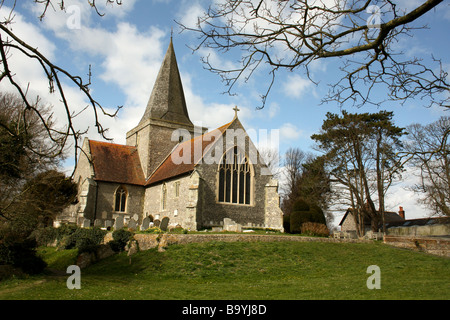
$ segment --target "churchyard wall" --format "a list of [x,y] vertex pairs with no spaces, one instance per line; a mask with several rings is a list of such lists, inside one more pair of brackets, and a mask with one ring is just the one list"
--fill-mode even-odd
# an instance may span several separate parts
[[434,237],[426,237],[404,236],[398,236],[386,235],[384,238],[384,242],[389,245],[397,247],[402,248],[418,251],[441,256],[450,257],[450,238]]
[[[336,243],[340,242],[361,243],[370,243],[370,240],[354,239],[340,239],[313,237],[295,236],[273,235],[234,234],[173,234],[167,233],[162,235],[156,234],[135,234],[134,239],[139,243],[139,250],[143,251],[155,248],[159,248],[161,250],[172,244],[179,244],[200,243],[217,241],[218,242],[299,242],[317,242]],[[109,233],[105,236],[104,243],[108,243],[112,238],[112,233]]]

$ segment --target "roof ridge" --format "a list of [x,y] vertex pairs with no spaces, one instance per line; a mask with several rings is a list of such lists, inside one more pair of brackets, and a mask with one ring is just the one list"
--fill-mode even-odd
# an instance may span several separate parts
[[104,141],[93,140],[89,139],[89,142],[92,142],[102,144],[114,146],[119,146],[123,147],[134,148],[136,149],[136,146],[131,146],[129,145],[116,143]]

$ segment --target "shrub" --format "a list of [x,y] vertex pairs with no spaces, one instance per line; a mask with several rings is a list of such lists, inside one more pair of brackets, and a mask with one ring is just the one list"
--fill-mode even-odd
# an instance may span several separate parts
[[306,235],[315,236],[328,237],[329,235],[329,231],[326,225],[325,224],[310,222],[306,222],[301,225],[301,233]]
[[56,228],[50,226],[50,227],[36,229],[30,236],[30,239],[34,239],[37,243],[38,246],[47,246],[52,244],[57,239],[58,231]]
[[70,236],[75,233],[78,229],[80,229],[77,225],[73,224],[65,224],[56,229],[56,238],[58,245],[64,249],[65,247],[64,242],[69,242],[66,240],[69,240]]
[[326,224],[326,219],[323,210],[317,205],[311,205],[310,210],[312,214],[311,219],[312,219],[311,222],[315,222],[323,224]]
[[[64,235],[61,239],[59,244],[60,248],[66,249],[70,249],[77,248],[79,253],[86,252],[94,252],[97,246],[101,244],[107,232],[97,227],[86,229],[77,227],[73,233],[73,227],[68,230],[62,230],[60,235]],[[70,235],[65,235],[67,232]]]
[[31,239],[27,239],[22,241],[10,237],[0,240],[0,264],[11,265],[20,268],[24,272],[31,275],[40,273],[44,270],[47,265],[38,255],[37,257],[36,249],[37,245],[36,241]]
[[292,212],[299,211],[309,211],[310,209],[310,207],[306,201],[301,198],[298,198],[294,203],[292,207]]
[[283,227],[285,231],[286,232],[290,232],[290,215],[283,215]]
[[108,243],[113,250],[113,251],[117,252],[121,252],[125,250],[125,247],[129,241],[133,238],[133,234],[132,232],[125,229],[121,229],[114,231],[112,234],[113,240],[112,240]]
[[309,206],[304,200],[300,199],[295,202],[295,203],[293,208],[298,209],[308,209],[306,210],[297,210],[293,211],[290,215],[289,224],[289,229],[291,233],[302,233],[301,227],[303,223],[311,222],[316,223],[325,224],[326,220],[324,214],[322,210],[319,206],[315,205]]
[[311,211],[296,211],[291,213],[290,218],[290,232],[293,233],[301,233],[301,228],[302,224],[306,223],[311,221],[312,214]]

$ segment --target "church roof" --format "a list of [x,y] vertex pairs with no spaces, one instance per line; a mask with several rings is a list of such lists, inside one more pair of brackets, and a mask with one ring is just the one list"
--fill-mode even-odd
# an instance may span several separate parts
[[141,124],[149,119],[157,119],[180,123],[192,125],[192,123],[189,118],[182,84],[174,49],[173,45],[172,38],[164,58],[145,111],[140,123]]
[[119,183],[137,185],[145,185],[145,180],[138,153],[136,147],[89,140],[89,144],[94,170],[94,180],[101,181]]
[[[177,145],[159,167],[155,171],[148,180],[146,184],[147,186],[181,175],[192,172],[197,164],[202,158],[205,153],[212,147],[215,141],[215,138],[218,134],[222,135],[225,131],[233,122],[233,121],[205,134],[183,142]],[[184,159],[183,154],[183,150],[190,150],[189,161],[184,161],[180,164],[175,163],[173,160],[172,155],[176,155],[176,156]],[[196,153],[199,144],[201,147],[202,153]]]
[[[394,222],[399,221],[406,221],[400,215],[395,212],[385,211],[385,219],[386,223]],[[349,208],[341,220],[339,224],[339,226],[343,226],[342,225],[346,219],[349,213],[352,215],[353,215],[353,210],[350,208]],[[366,217],[368,218],[364,219],[366,225],[370,225],[371,224],[370,217]],[[379,213],[378,209],[376,212]]]

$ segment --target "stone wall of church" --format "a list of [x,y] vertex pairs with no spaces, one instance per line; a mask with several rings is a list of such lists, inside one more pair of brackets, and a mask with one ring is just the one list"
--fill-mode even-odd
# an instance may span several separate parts
[[[153,119],[150,119],[127,133],[127,145],[136,146],[138,150],[142,168],[146,178],[150,176],[153,172],[166,158],[174,147],[179,141],[177,131],[181,129],[190,132],[190,137],[194,137],[194,127],[186,124],[182,124],[173,122]],[[205,128],[198,128],[199,132]],[[172,135],[176,132],[173,138]]]
[[[142,223],[142,215],[144,194],[145,192],[144,188],[140,186],[128,185],[124,185],[113,183],[101,182],[97,182],[98,188],[98,192],[96,196],[97,200],[97,206],[94,219],[111,220],[120,215],[124,216],[126,222],[137,215],[138,219],[138,223]],[[115,212],[115,192],[121,185],[127,190],[126,211],[125,213]]]
[[96,186],[96,182],[92,180],[94,173],[93,167],[89,159],[91,156],[89,144],[89,139],[85,138],[83,142],[82,148],[73,176],[73,181],[77,184],[78,190],[77,197],[78,203],[67,207],[55,220],[54,225],[57,227],[62,224],[67,223],[78,223],[81,218],[93,216],[95,211],[95,197],[94,197]]
[[217,172],[217,165],[202,165],[199,169],[202,179],[200,191],[199,220],[202,227],[208,227],[221,226],[225,218],[229,218],[241,225],[251,227],[265,227],[265,184],[269,181],[270,177],[260,175],[260,170],[257,165],[254,165],[255,174],[253,181],[252,201],[250,205],[245,205],[226,203],[219,203],[217,197],[217,183],[218,179]]
[[149,155],[150,150],[149,146],[150,128],[149,121],[146,122],[127,133],[126,140],[126,144],[129,146],[135,146],[138,151],[142,169],[144,173],[145,178],[147,178],[149,173],[148,174],[149,169],[150,153]]
[[[219,162],[211,164],[201,163],[197,168],[202,179],[200,185],[199,217],[201,227],[221,226],[225,218],[229,218],[245,227],[273,227],[266,224],[268,221],[265,216],[266,198],[266,191],[265,186],[271,181],[272,176],[267,174],[267,166],[263,163],[253,156],[250,158],[253,168],[252,200],[250,205],[223,203],[218,203],[218,170]],[[228,128],[221,146],[216,147],[209,152],[220,152],[221,155],[226,152],[229,146],[227,143],[227,133],[234,129],[234,133],[241,129],[245,136],[245,153],[249,155],[250,146],[255,150],[257,150],[246,134],[242,126],[239,121],[235,121]],[[280,222],[282,226],[282,217],[280,217]],[[220,156],[215,158],[219,160]]]
[[[196,217],[197,211],[199,176],[195,171],[194,173],[171,179],[159,184],[148,187],[145,192],[144,209],[144,217],[151,216],[155,220],[161,221],[165,217],[169,218],[169,226],[181,225],[184,229],[197,230],[197,222]],[[163,195],[163,187],[164,183],[166,190],[166,198],[165,207],[164,209],[162,203]]]
[[283,221],[283,213],[280,208],[280,197],[278,193],[278,180],[271,179],[267,185],[266,183],[265,190],[265,225],[271,228],[280,230],[284,232]]

